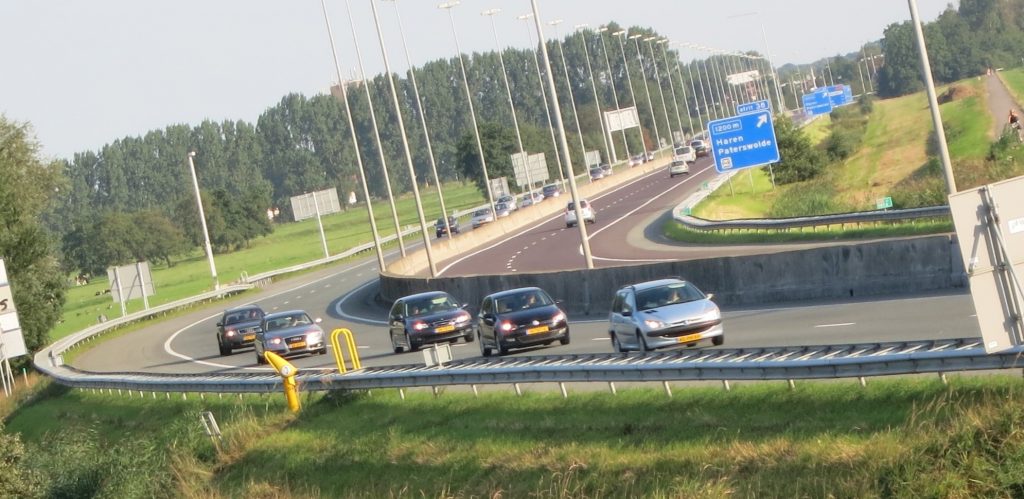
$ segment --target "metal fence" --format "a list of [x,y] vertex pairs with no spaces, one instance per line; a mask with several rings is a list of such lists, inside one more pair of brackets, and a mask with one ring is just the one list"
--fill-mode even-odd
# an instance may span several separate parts
[[703,219],[686,214],[686,209],[693,205],[681,205],[673,213],[674,219],[690,229],[701,231],[740,230],[784,230],[811,227],[856,225],[867,223],[902,221],[920,219],[950,218],[950,206],[941,206],[893,210],[878,210],[863,212],[775,219],[742,219],[715,221]]

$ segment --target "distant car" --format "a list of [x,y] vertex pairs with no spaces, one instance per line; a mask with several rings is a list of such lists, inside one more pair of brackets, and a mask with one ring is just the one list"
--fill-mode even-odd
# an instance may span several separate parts
[[523,208],[537,204],[544,200],[544,195],[540,192],[534,192],[532,193],[528,193],[523,195],[519,203],[520,208]]
[[679,159],[688,162],[696,162],[696,152],[692,147],[688,146],[681,146],[674,149],[673,160]]
[[672,278],[633,284],[619,289],[614,296],[609,315],[609,331],[613,348],[617,352],[635,350],[643,352],[674,346],[694,346],[701,342],[709,341],[715,346],[724,344],[724,332],[721,313],[717,305],[711,301],[712,295],[706,295],[694,285],[686,281]]
[[559,185],[555,184],[551,184],[543,186],[542,193],[545,199],[550,198],[557,197],[561,195],[562,191]]
[[498,202],[495,206],[495,216],[498,218],[506,217],[510,215],[514,210],[508,203],[502,202]]
[[257,333],[261,332],[261,323],[265,312],[257,305],[249,305],[225,310],[220,321],[217,322],[217,339],[220,356],[230,355],[233,349],[252,346],[256,338]]
[[494,214],[492,210],[484,208],[479,210],[475,211],[471,220],[472,229],[476,229],[481,226],[494,221]]
[[681,174],[689,175],[689,166],[687,162],[681,159],[674,158],[670,164],[669,168],[670,178],[672,178],[677,175],[683,175]]
[[698,139],[690,141],[690,146],[694,149],[696,157],[704,157],[708,156],[710,152],[708,144],[704,140]]
[[612,175],[613,171],[613,169],[611,165],[607,163],[603,163],[598,166],[604,171],[604,176],[606,177]]
[[496,203],[504,203],[513,211],[518,210],[518,206],[515,197],[511,195],[505,195],[500,197],[496,201]]
[[[584,199],[579,201],[584,223],[596,223],[596,218],[590,203]],[[570,201],[567,206],[565,214],[565,220],[567,228],[574,226],[577,222],[577,219],[574,202]]]
[[254,342],[257,364],[265,364],[264,352],[270,351],[282,356],[288,356],[309,353],[326,354],[326,345],[324,332],[319,324],[323,321],[319,318],[313,319],[304,311],[298,310],[273,313],[264,316],[261,327],[262,331],[258,333]]
[[655,153],[653,152],[646,152],[645,157],[645,162],[648,161],[653,161],[655,158]]
[[[447,230],[444,218],[443,216],[436,221],[435,226],[436,237],[440,238],[447,234]],[[450,226],[452,234],[459,234],[460,230],[458,218],[454,216],[449,216],[447,225]]]
[[589,170],[590,180],[597,180],[602,179],[605,175],[604,170],[599,167],[594,167]]
[[390,339],[393,351],[397,354],[403,351],[415,351],[424,344],[443,342],[454,342],[461,338],[470,343],[475,339],[471,316],[455,298],[445,292],[435,291],[402,297],[393,304],[389,316]]
[[641,154],[635,155],[629,158],[628,164],[629,168],[643,164],[646,160],[646,156]]
[[550,344],[557,340],[562,346],[570,343],[570,331],[565,312],[558,305],[544,290],[534,287],[516,289],[494,293],[483,298],[477,322],[477,333],[481,354],[486,357],[495,352],[499,355],[504,355],[511,349]]

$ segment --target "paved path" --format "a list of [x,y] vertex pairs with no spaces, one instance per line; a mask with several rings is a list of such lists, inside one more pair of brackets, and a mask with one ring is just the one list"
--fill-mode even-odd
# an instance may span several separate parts
[[992,117],[992,125],[990,136],[994,139],[999,137],[1008,121],[1009,110],[1012,108],[1018,116],[1024,116],[1019,105],[1015,101],[1006,88],[1001,78],[995,73],[991,75],[982,77],[986,79],[986,89],[988,96],[987,103],[989,112]]

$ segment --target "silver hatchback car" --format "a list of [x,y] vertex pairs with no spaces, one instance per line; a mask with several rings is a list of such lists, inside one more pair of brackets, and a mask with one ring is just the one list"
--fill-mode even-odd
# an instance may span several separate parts
[[609,317],[609,331],[613,348],[617,352],[634,350],[643,352],[675,346],[692,346],[709,341],[716,346],[724,344],[724,330],[720,311],[717,305],[711,301],[712,295],[706,295],[691,283],[678,279],[664,279],[625,286],[618,290],[613,300]]

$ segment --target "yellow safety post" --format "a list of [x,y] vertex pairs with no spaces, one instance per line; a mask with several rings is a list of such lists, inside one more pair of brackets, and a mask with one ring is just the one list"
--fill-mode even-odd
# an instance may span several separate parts
[[268,363],[270,363],[277,372],[283,379],[284,391],[289,409],[293,412],[298,412],[300,409],[300,401],[298,395],[297,384],[295,380],[298,369],[282,357],[270,351],[265,351],[264,356]]
[[344,358],[344,353],[338,338],[342,334],[345,338],[345,344],[348,348],[352,364],[352,370],[358,370],[362,368],[353,334],[348,328],[340,328],[332,331],[330,337],[331,344],[337,365],[340,373],[346,373],[348,370]]

